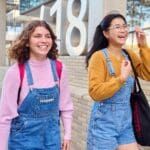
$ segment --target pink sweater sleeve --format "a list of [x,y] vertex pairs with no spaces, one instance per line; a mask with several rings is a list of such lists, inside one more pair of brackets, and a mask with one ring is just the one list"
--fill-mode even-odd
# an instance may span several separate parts
[[3,85],[1,94],[0,107],[0,148],[1,146],[0,150],[6,150],[8,145],[7,143],[10,129],[10,125],[12,118],[16,117],[18,115],[17,112],[17,96],[19,84],[19,78],[18,73],[15,68],[16,68],[16,65],[15,65],[10,68],[9,67],[8,71],[7,71],[3,81]]
[[71,139],[71,132],[72,120],[73,108],[73,104],[71,98],[69,85],[68,81],[67,72],[65,67],[63,64],[63,68],[60,82],[60,106],[61,116],[64,128],[64,139],[69,140]]

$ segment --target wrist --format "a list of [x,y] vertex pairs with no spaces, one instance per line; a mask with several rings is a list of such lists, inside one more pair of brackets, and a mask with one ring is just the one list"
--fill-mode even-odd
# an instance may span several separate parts
[[126,80],[126,78],[120,75],[120,77],[119,78],[121,83],[124,83]]
[[140,43],[138,43],[138,47],[140,48],[144,48],[148,47],[148,46],[146,42],[142,44]]

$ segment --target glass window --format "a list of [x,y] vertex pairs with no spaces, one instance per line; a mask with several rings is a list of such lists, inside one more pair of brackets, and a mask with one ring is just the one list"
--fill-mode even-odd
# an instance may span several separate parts
[[[150,39],[150,18],[149,20],[150,16],[150,0],[127,0],[127,22],[129,23],[130,27],[130,34],[128,42],[129,43],[134,47],[135,43],[136,45],[136,40],[135,36],[134,31],[135,26],[140,26],[145,32],[147,36],[147,38]],[[148,41],[150,40],[146,40]]]
[[127,17],[128,23],[129,23],[131,28],[135,26],[136,25],[138,25],[144,28],[146,26],[150,24],[150,20],[148,19],[150,16],[150,1],[148,0],[128,0],[127,3]]
[[48,2],[48,0],[20,0],[20,12],[23,13],[36,7],[46,2]]

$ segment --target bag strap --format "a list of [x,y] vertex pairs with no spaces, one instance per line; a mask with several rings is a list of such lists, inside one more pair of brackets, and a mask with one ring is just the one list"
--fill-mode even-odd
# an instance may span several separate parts
[[[138,77],[138,75],[133,64],[133,62],[130,55],[129,54],[124,48],[123,50],[124,52],[128,57],[131,63],[131,64],[135,78],[134,87],[134,91],[137,92],[142,90]],[[138,90],[137,88],[138,86]]]
[[[25,69],[25,65],[23,64],[18,64],[20,79],[20,83],[19,87],[17,100],[17,104],[19,104],[20,94],[23,80],[24,76]],[[57,60],[55,61],[56,63],[56,69],[59,79],[60,82],[62,70],[62,65],[61,61]]]

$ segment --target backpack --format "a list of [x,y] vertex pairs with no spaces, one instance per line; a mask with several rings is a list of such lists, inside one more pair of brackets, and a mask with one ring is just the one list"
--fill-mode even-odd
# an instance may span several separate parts
[[[18,64],[19,71],[20,77],[20,83],[18,93],[17,100],[17,104],[19,104],[19,101],[21,89],[24,76],[25,66],[24,64]],[[60,81],[61,78],[62,66],[62,64],[59,60],[55,60],[57,74]]]

